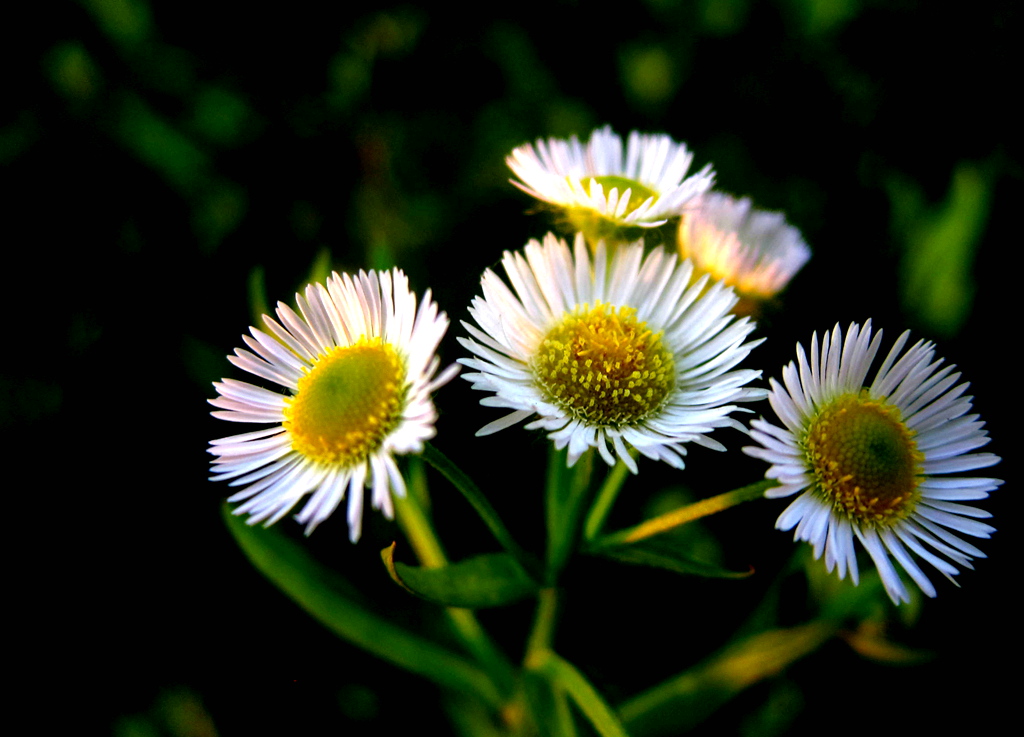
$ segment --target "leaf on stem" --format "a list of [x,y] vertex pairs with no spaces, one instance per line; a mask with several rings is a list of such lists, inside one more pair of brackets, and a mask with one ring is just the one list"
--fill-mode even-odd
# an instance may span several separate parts
[[485,554],[444,566],[427,568],[407,565],[394,560],[395,543],[381,551],[382,559],[392,579],[409,592],[431,602],[445,606],[471,609],[493,607],[509,604],[535,594],[539,588],[538,584],[526,573],[513,556],[507,553]]
[[755,572],[752,567],[745,571],[733,571],[689,557],[681,546],[668,539],[647,538],[632,544],[597,547],[590,550],[591,554],[629,564],[659,568],[686,575],[693,575],[712,578],[740,579],[749,577]]

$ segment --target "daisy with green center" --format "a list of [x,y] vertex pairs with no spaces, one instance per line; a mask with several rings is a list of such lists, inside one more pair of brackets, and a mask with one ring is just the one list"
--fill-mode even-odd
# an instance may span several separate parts
[[783,213],[761,211],[753,208],[750,198],[737,199],[725,194],[714,192],[702,195],[694,207],[688,209],[680,223],[678,244],[681,257],[692,259],[698,274],[708,273],[715,279],[723,280],[737,291],[740,297],[739,314],[755,313],[759,303],[779,293],[810,258],[810,250],[797,229],[787,224]]
[[521,253],[506,252],[502,262],[512,288],[488,268],[481,280],[483,296],[475,298],[469,311],[477,325],[463,324],[472,337],[459,340],[475,356],[458,361],[475,371],[464,375],[478,390],[494,393],[480,404],[511,409],[512,413],[485,426],[476,434],[485,436],[535,416],[526,428],[546,430],[558,449],[566,448],[570,466],[589,448],[595,448],[610,466],[619,458],[635,474],[638,467],[628,448],[681,469],[687,441],[724,451],[721,444],[706,435],[717,427],[742,427],[729,415],[739,409],[735,403],[764,398],[764,390],[745,387],[761,372],[735,368],[759,341],[744,343],[754,324],[728,314],[737,297],[724,285],[707,286],[707,277],[690,286],[692,266],[657,247],[644,258],[642,242],[621,247],[611,257],[600,241],[592,258],[583,237],[578,235],[573,248],[549,233],[542,244],[532,240]]
[[263,318],[272,335],[251,327],[252,336],[242,336],[249,349],[237,349],[229,361],[247,372],[288,389],[288,395],[229,378],[214,384],[220,396],[208,401],[219,410],[211,414],[227,421],[268,424],[269,428],[212,441],[213,478],[242,488],[228,500],[242,503],[233,513],[250,515],[247,523],[274,524],[304,498],[310,497],[295,518],[310,532],[330,515],[347,495],[350,538],[354,542],[360,537],[364,487],[371,487],[372,506],[393,518],[392,494],[405,496],[405,484],[392,455],[422,452],[424,442],[433,437],[436,414],[430,395],[458,372],[454,364],[435,378],[440,362],[434,353],[449,324],[427,292],[418,306],[404,273],[397,269],[389,272],[361,272],[356,276],[334,273],[325,284],[312,284],[296,298],[298,313],[280,302],[276,311],[278,320]]
[[593,132],[585,147],[573,136],[566,140],[552,138],[517,147],[505,160],[519,180],[512,183],[532,196],[562,210],[574,231],[582,231],[594,240],[611,235],[623,227],[655,228],[681,213],[688,202],[711,187],[714,178],[710,165],[687,178],[687,173],[693,157],[684,144],[676,143],[666,135],[649,135],[631,131],[624,152],[622,139],[607,126]]
[[900,356],[910,334],[902,333],[867,387],[864,382],[881,344],[881,330],[873,338],[870,321],[862,328],[852,323],[844,339],[838,324],[819,344],[817,333],[812,338],[809,359],[799,345],[796,362],[783,368],[783,385],[772,379],[769,401],[785,427],[781,428],[760,419],[752,422],[751,436],[762,446],[744,448],[746,453],[772,464],[765,476],[780,483],[765,494],[772,499],[800,494],[779,517],[776,528],[795,531],[795,538],[811,543],[816,559],[824,553],[826,568],[858,583],[858,567],[854,539],[858,539],[870,555],[894,604],[909,600],[908,592],[891,558],[931,598],[937,594],[917,559],[927,562],[951,580],[959,572],[955,564],[971,569],[971,558],[986,556],[960,536],[988,538],[995,529],[979,520],[991,514],[960,502],[983,499],[1003,482],[992,478],[947,476],[994,465],[1001,459],[992,454],[971,452],[989,442],[982,420],[970,412],[971,401],[953,366],[942,367],[932,344],[920,340]]

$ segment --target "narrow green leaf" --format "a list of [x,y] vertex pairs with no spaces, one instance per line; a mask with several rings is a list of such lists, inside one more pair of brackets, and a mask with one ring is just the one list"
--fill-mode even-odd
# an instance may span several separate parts
[[502,701],[491,681],[485,673],[450,651],[372,613],[355,602],[351,587],[339,576],[310,558],[303,549],[272,528],[250,527],[224,505],[223,514],[227,527],[250,562],[276,586],[322,624],[343,638],[381,658],[441,685],[465,694],[472,694],[498,709]]
[[660,568],[683,574],[714,578],[724,578],[739,579],[748,577],[753,574],[753,567],[746,571],[733,571],[688,557],[680,548],[668,540],[658,539],[645,539],[633,544],[598,548],[591,551],[592,554],[629,564]]
[[542,570],[538,562],[518,545],[509,532],[494,508],[479,488],[461,469],[430,443],[426,443],[421,457],[450,481],[471,505],[503,548],[515,558],[523,569],[529,572],[536,578],[542,577]]
[[536,593],[539,587],[509,553],[500,553],[481,555],[453,564],[430,568],[410,566],[394,560],[395,543],[381,551],[382,559],[393,580],[411,593],[432,602],[445,606],[471,609],[501,606],[520,600]]

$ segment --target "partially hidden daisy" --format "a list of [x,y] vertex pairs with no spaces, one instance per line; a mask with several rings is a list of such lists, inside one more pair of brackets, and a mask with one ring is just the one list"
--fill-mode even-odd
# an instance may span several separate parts
[[405,484],[392,455],[422,452],[424,442],[434,436],[435,411],[430,394],[458,373],[456,364],[435,377],[440,364],[435,352],[449,321],[432,300],[429,289],[418,305],[402,270],[361,272],[356,276],[335,273],[323,284],[311,284],[296,299],[298,312],[279,302],[275,319],[263,316],[270,333],[253,328],[242,338],[250,350],[238,349],[228,358],[235,366],[288,391],[283,393],[229,378],[215,384],[219,397],[209,400],[215,417],[234,422],[268,424],[268,428],[214,440],[211,444],[213,478],[242,488],[228,500],[241,503],[233,513],[250,515],[247,523],[273,524],[289,512],[300,500],[310,497],[295,518],[306,526],[307,534],[327,518],[346,496],[350,539],[354,542],[360,537],[364,487],[372,487],[372,505],[390,518],[394,515],[391,494],[405,496]]
[[520,181],[511,182],[530,195],[565,211],[568,222],[577,230],[603,237],[622,227],[654,228],[679,215],[690,200],[710,188],[714,180],[710,165],[690,176],[686,176],[693,157],[684,144],[674,142],[668,135],[631,132],[624,150],[622,139],[606,126],[593,132],[585,146],[574,135],[567,140],[552,138],[514,148],[505,161]]
[[684,215],[680,223],[678,244],[681,256],[693,260],[698,273],[709,273],[713,278],[723,280],[737,291],[741,299],[741,313],[754,312],[758,303],[779,293],[810,258],[810,250],[797,229],[787,223],[782,213],[754,209],[749,198],[736,199],[724,193],[710,192],[703,195]]
[[572,251],[565,242],[548,233],[543,242],[531,241],[521,253],[505,252],[502,263],[512,288],[489,268],[481,277],[482,297],[475,298],[469,311],[477,326],[463,323],[472,337],[459,340],[475,357],[458,361],[475,371],[464,375],[476,389],[494,393],[480,401],[482,405],[513,410],[476,433],[488,435],[533,417],[527,428],[546,430],[558,449],[566,448],[570,466],[589,448],[596,448],[606,462],[613,465],[618,457],[635,474],[638,467],[628,448],[681,469],[687,441],[724,451],[723,445],[705,435],[717,427],[741,427],[729,414],[739,409],[735,403],[764,398],[765,390],[745,387],[761,372],[735,368],[759,341],[745,342],[754,325],[728,313],[737,300],[731,289],[719,284],[708,287],[706,278],[690,286],[692,266],[658,247],[644,257],[642,242],[619,247],[612,257],[600,241],[592,258],[583,237],[578,234]]
[[864,383],[881,344],[882,330],[873,337],[870,320],[862,327],[853,323],[844,336],[838,324],[819,344],[817,333],[812,338],[809,358],[799,345],[796,363],[790,362],[782,371],[782,385],[772,379],[769,400],[784,427],[753,420],[751,435],[761,446],[744,448],[744,452],[772,464],[765,475],[781,484],[765,492],[771,498],[799,495],[778,518],[777,529],[795,529],[795,538],[811,543],[816,559],[824,553],[826,569],[859,582],[855,538],[869,554],[893,603],[909,600],[909,594],[893,560],[928,597],[937,595],[919,562],[923,560],[950,579],[959,572],[956,565],[971,569],[971,558],[985,555],[961,537],[988,538],[995,529],[979,520],[991,514],[960,502],[983,499],[1003,482],[997,479],[949,475],[991,466],[1001,460],[993,454],[971,452],[989,442],[982,420],[970,411],[972,402],[952,365],[942,367],[931,342],[919,341],[903,353],[910,332],[900,335],[868,385]]

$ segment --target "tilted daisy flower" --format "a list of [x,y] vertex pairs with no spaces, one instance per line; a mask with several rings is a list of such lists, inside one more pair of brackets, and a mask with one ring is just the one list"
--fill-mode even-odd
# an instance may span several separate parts
[[372,506],[393,518],[392,493],[404,497],[406,487],[392,455],[422,452],[424,442],[434,436],[436,414],[430,394],[457,374],[458,365],[451,366],[435,378],[440,363],[435,351],[449,323],[427,291],[419,305],[403,271],[361,272],[356,276],[334,273],[325,284],[308,285],[304,296],[296,295],[298,313],[279,302],[275,319],[263,316],[271,334],[253,328],[243,339],[250,350],[238,349],[228,359],[237,367],[288,390],[287,395],[231,378],[214,384],[220,396],[208,401],[220,410],[211,413],[217,418],[235,422],[269,424],[269,428],[211,441],[213,478],[242,488],[228,500],[241,503],[233,513],[249,515],[248,524],[277,522],[301,500],[309,497],[296,519],[307,526],[307,534],[331,514],[347,494],[349,535],[353,543],[360,537],[364,487],[372,487]]
[[676,143],[666,135],[630,133],[624,151],[622,139],[607,126],[593,132],[585,147],[574,135],[567,140],[551,139],[517,147],[505,160],[519,180],[512,183],[534,197],[563,210],[574,229],[598,237],[609,235],[623,227],[655,228],[680,214],[691,199],[709,189],[714,180],[710,165],[687,178],[687,173],[693,157],[684,144]]
[[988,538],[995,529],[977,520],[991,514],[960,502],[983,499],[1003,482],[989,478],[947,476],[994,465],[1001,459],[990,453],[971,453],[989,441],[982,420],[970,412],[972,400],[953,365],[942,367],[930,342],[919,341],[903,353],[910,332],[901,334],[867,387],[864,382],[881,344],[882,330],[873,337],[870,320],[862,327],[852,323],[844,338],[838,325],[819,344],[817,333],[812,338],[809,359],[800,345],[796,364],[791,362],[783,369],[781,385],[772,379],[769,402],[784,425],[780,428],[763,420],[753,420],[751,435],[762,447],[746,447],[744,452],[772,464],[765,476],[781,483],[765,493],[772,498],[799,495],[778,518],[777,529],[795,529],[795,538],[811,543],[816,559],[824,553],[826,568],[858,583],[858,567],[854,539],[859,540],[874,562],[890,598],[897,604],[910,598],[892,558],[926,595],[937,594],[917,559],[925,561],[951,580],[958,570],[952,563],[971,569],[971,558],[986,556],[960,536]]
[[740,314],[755,312],[756,304],[773,296],[783,289],[810,257],[810,250],[797,229],[787,223],[782,213],[756,210],[749,198],[736,199],[726,194],[710,192],[703,195],[685,214],[680,223],[678,244],[681,256],[692,259],[698,274],[707,273],[733,287],[741,297]]
[[546,430],[558,449],[568,447],[569,466],[593,446],[609,465],[620,459],[636,474],[638,467],[628,448],[682,469],[685,442],[693,442],[723,451],[723,445],[705,435],[717,427],[741,427],[729,414],[738,409],[735,403],[764,398],[766,391],[745,386],[761,372],[735,368],[759,341],[744,343],[754,324],[728,314],[737,297],[720,283],[707,288],[707,278],[689,287],[692,266],[658,247],[644,258],[642,242],[621,247],[610,257],[600,241],[592,258],[583,237],[578,235],[572,252],[565,242],[548,233],[543,244],[532,240],[521,253],[504,253],[503,265],[512,288],[488,268],[481,280],[483,296],[474,298],[470,312],[478,326],[463,323],[472,337],[459,340],[474,356],[459,361],[475,371],[464,375],[476,389],[495,394],[480,400],[483,405],[511,409],[512,413],[483,427],[477,434],[488,435],[535,416],[526,428]]

